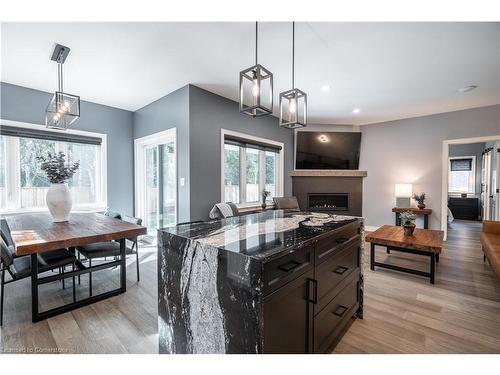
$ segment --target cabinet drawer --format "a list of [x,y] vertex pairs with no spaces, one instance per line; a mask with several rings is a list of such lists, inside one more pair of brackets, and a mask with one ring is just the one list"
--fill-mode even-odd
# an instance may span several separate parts
[[356,242],[359,243],[360,239],[360,225],[358,221],[352,223],[347,225],[331,235],[318,241],[316,245],[316,249],[315,253],[316,265],[328,259],[328,257],[333,255],[340,250]]
[[353,315],[358,304],[358,279],[355,279],[333,300],[314,318],[314,353],[322,353],[330,347],[349,319]]
[[318,302],[315,311],[321,311],[326,304],[336,295],[339,284],[349,276],[353,271],[358,269],[359,265],[359,261],[360,245],[358,240],[331,257],[317,267],[316,273],[317,287],[317,294]]
[[297,248],[294,252],[265,264],[264,267],[264,293],[266,294],[271,292],[284,285],[288,282],[292,280],[313,267],[313,245],[309,245],[303,247]]

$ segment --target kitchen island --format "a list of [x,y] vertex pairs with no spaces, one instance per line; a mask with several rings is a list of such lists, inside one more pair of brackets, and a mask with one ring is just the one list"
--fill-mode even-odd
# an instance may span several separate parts
[[363,306],[363,277],[361,272],[363,235],[363,222],[362,218],[307,212],[286,212],[278,209],[265,212],[200,223],[188,224],[158,230],[159,353],[322,353],[330,351],[353,318],[362,318]]

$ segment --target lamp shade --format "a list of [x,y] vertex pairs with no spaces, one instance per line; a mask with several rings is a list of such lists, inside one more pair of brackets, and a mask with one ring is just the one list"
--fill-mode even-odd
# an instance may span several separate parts
[[411,198],[412,196],[412,184],[395,184],[395,197],[398,198]]

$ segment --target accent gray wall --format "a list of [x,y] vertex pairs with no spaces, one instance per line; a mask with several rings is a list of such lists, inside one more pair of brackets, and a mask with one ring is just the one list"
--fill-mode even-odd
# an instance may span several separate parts
[[366,225],[377,226],[393,223],[394,219],[391,209],[395,205],[394,188],[395,183],[413,183],[414,192],[425,191],[428,197],[426,203],[433,211],[430,221],[430,228],[440,229],[441,207],[442,154],[442,142],[445,140],[500,135],[500,105],[491,106],[420,117],[387,122],[362,126],[362,142],[360,156],[360,169],[369,171],[364,183],[364,191],[363,214],[366,218]]
[[[74,125],[75,129],[107,134],[107,174],[108,206],[113,209],[129,215],[133,215],[133,149],[132,145],[133,113],[128,111],[81,100],[81,117]],[[53,94],[6,83],[0,81],[0,119],[43,125],[45,121],[44,117],[45,109]]]
[[457,144],[449,145],[449,157],[472,156],[476,156],[475,175],[475,192],[474,196],[479,198],[481,190],[481,184],[482,152],[486,149],[486,145],[484,142],[481,143]]
[[238,103],[190,84],[189,88],[190,106],[190,153],[191,169],[190,173],[191,189],[191,220],[200,220],[208,218],[208,214],[213,205],[221,200],[221,128],[232,130],[284,143],[285,158],[284,163],[284,195],[291,195],[292,191],[290,172],[293,168],[293,152],[294,131],[290,130],[279,128],[277,117],[269,116],[252,118],[239,112]]
[[180,178],[185,178],[185,186],[178,185],[178,222],[190,221],[190,178],[189,169],[190,165],[189,152],[190,147],[189,114],[189,84],[134,112],[134,122],[133,137],[136,139],[172,128],[177,128],[177,183]]

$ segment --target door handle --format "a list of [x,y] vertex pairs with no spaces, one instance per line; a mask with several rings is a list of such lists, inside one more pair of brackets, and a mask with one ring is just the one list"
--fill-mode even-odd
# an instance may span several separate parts
[[[317,304],[317,280],[313,279],[308,279],[308,302],[312,303]],[[311,290],[311,286],[312,288],[312,293]],[[311,297],[312,295],[312,299]]]
[[342,317],[344,314],[348,309],[348,307],[341,305],[332,313],[337,316]]
[[337,267],[334,271],[331,272],[333,272],[340,275],[344,274],[349,268],[341,266]]

